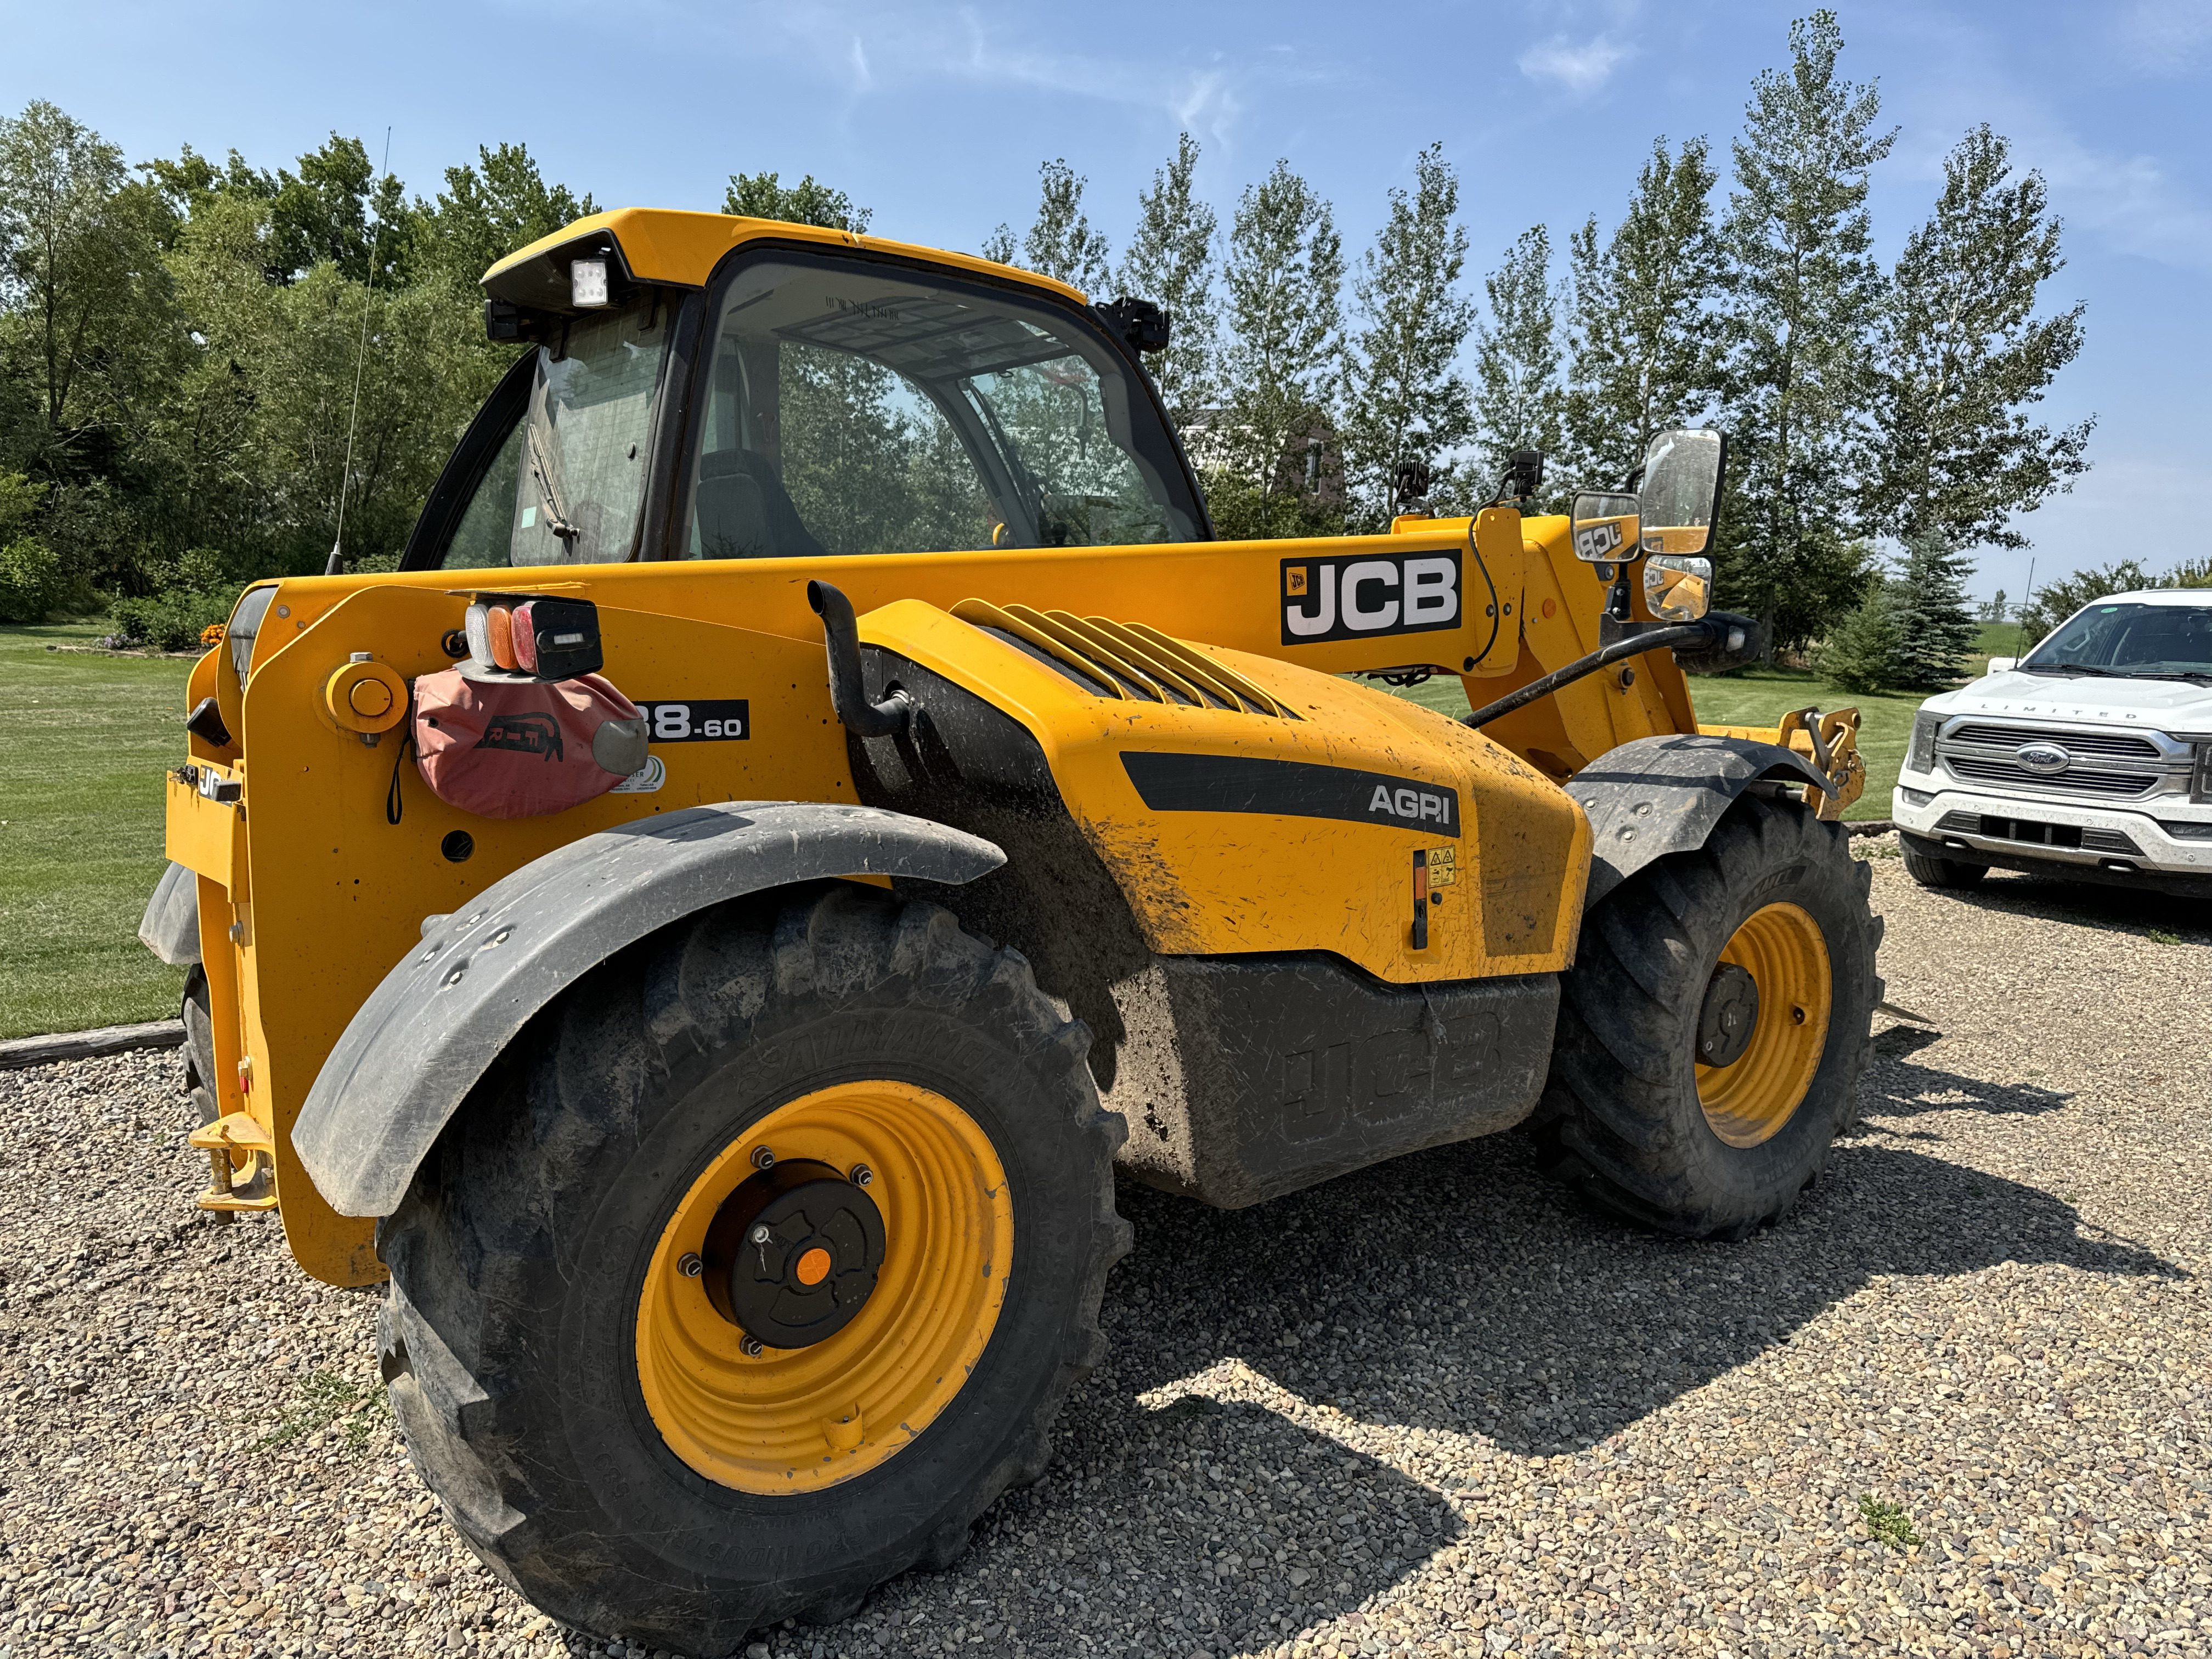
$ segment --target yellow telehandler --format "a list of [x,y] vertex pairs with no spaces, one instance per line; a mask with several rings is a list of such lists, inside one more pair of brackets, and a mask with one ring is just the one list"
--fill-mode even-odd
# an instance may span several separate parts
[[[415,1463],[474,1550],[543,1609],[603,1636],[720,1655],[771,1620],[841,1618],[887,1577],[954,1557],[984,1506],[1044,1469],[1055,1410],[1095,1358],[1104,1275],[1129,1244],[1114,1172],[1216,1206],[1247,1206],[1405,1152],[1527,1124],[1554,1176],[1639,1223],[1691,1237],[1746,1236],[1792,1205],[1851,1115],[1875,1000],[1878,928],[1836,817],[1862,784],[1850,712],[1701,732],[1683,672],[1743,661],[1760,643],[1749,619],[1711,611],[1707,546],[1726,457],[1717,433],[1663,434],[1630,487],[1577,495],[1572,515],[1523,516],[1541,458],[1522,454],[1472,518],[1407,510],[1381,536],[1222,543],[1143,364],[1169,319],[984,260],[839,232],[716,215],[625,210],[581,220],[488,272],[487,328],[522,351],[453,453],[394,573],[283,579],[252,586],[191,680],[188,751],[167,781],[170,859],[143,933],[189,974],[187,1067],[218,1212],[276,1211],[299,1265],[333,1285],[391,1280],[379,1328],[384,1376]],[[1370,684],[1458,675],[1474,712],[1457,720]]]

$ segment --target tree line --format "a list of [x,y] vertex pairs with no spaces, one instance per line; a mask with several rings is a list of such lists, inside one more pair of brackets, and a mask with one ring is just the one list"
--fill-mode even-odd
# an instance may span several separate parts
[[[1542,507],[1580,484],[1620,484],[1657,430],[1711,422],[1731,434],[1731,481],[1717,544],[1723,602],[1761,617],[1790,649],[1868,615],[1918,640],[1888,678],[1931,673],[1970,632],[1960,585],[1972,548],[2025,544],[2015,520],[2084,471],[2091,422],[2053,429],[2035,407],[2082,344],[2082,309],[2042,304],[2063,260],[2044,182],[1986,125],[1960,138],[1929,214],[1887,266],[1875,258],[1868,186],[1893,143],[1874,86],[1844,75],[1840,26],[1825,9],[1790,27],[1787,65],[1759,75],[1723,166],[1706,138],[1655,139],[1615,222],[1516,228],[1477,282],[1457,172],[1437,143],[1421,149],[1369,248],[1347,258],[1333,204],[1282,160],[1218,215],[1196,188],[1201,148],[1188,133],[1139,195],[1134,231],[1117,255],[1085,208],[1087,181],[1062,158],[1046,162],[1028,224],[999,226],[981,252],[1091,292],[1152,298],[1174,318],[1170,347],[1151,362],[1224,536],[1274,536],[1386,529],[1401,462],[1426,465],[1437,510],[1467,510],[1493,496],[1508,454],[1533,447],[1550,457]],[[128,629],[181,631],[247,579],[320,568],[339,532],[355,567],[391,563],[446,454],[514,349],[483,339],[477,277],[496,258],[595,209],[592,196],[547,179],[521,144],[484,149],[424,197],[373,165],[361,140],[339,137],[276,172],[195,153],[128,166],[119,150],[48,102],[0,123],[0,608],[12,617],[114,600]],[[832,185],[761,173],[731,176],[724,210],[864,229],[871,216]],[[1876,552],[1891,543],[1908,550],[1899,570]]]

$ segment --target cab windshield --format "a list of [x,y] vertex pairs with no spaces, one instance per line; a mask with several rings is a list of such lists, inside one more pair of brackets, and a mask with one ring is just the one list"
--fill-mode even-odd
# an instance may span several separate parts
[[2021,665],[2026,671],[2134,678],[2212,678],[2212,605],[2183,605],[2123,601],[2090,605],[2064,623],[2031,653]]
[[447,568],[610,562],[632,558],[644,495],[649,422],[669,331],[667,307],[646,303],[619,313],[588,313],[555,325],[554,337],[539,345],[526,406],[478,484],[440,562]]
[[881,264],[779,252],[743,264],[727,283],[712,325],[682,556],[696,558],[776,557],[1186,541],[1203,534],[1180,460],[1146,390],[1109,344],[1066,311],[991,287]]

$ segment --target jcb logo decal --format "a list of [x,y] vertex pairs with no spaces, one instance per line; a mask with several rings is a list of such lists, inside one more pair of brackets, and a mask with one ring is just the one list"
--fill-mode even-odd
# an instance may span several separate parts
[[1614,551],[1622,546],[1626,538],[1620,523],[1613,520],[1602,520],[1575,532],[1573,540],[1577,557],[1584,561],[1597,562],[1610,560]]
[[1457,550],[1356,559],[1287,559],[1282,562],[1282,642],[1285,645],[1434,631],[1457,626],[1461,613],[1461,559]]

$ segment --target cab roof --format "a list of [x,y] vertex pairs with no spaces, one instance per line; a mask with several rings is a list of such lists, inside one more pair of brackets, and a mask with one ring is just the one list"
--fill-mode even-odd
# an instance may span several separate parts
[[763,240],[854,247],[908,258],[1043,289],[1080,304],[1089,303],[1084,293],[1053,278],[971,255],[835,229],[752,217],[672,210],[623,208],[584,217],[498,261],[480,279],[487,294],[522,306],[566,306],[568,260],[606,248],[616,253],[632,281],[701,288],[723,256],[745,242]]

